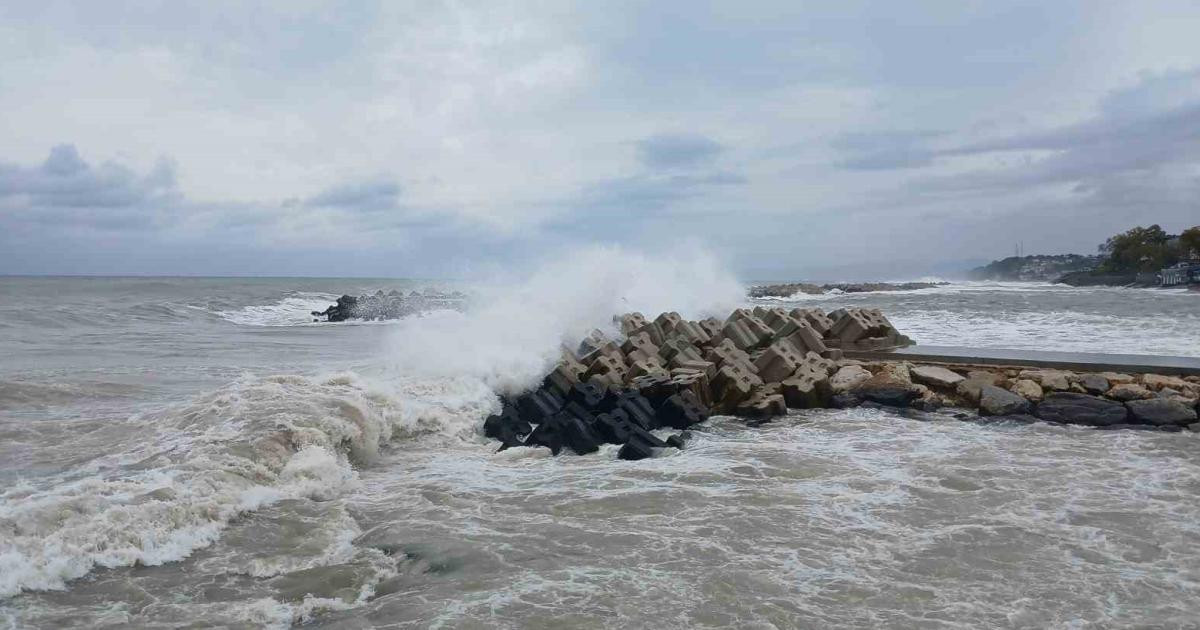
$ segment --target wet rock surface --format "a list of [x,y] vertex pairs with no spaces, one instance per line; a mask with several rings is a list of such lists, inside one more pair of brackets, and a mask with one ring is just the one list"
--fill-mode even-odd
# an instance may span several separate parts
[[1048,395],[1037,407],[1036,414],[1041,419],[1052,422],[1093,426],[1105,426],[1125,423],[1128,416],[1127,408],[1121,403],[1085,394],[1056,392]]
[[1197,412],[1195,408],[1178,401],[1164,398],[1154,398],[1156,399],[1135,400],[1124,403],[1136,423],[1161,426],[1168,425],[1186,426],[1197,421]]

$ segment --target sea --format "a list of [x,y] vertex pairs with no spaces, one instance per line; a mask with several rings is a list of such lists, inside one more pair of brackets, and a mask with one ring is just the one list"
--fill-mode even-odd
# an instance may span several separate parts
[[[1200,292],[956,282],[913,292],[805,296],[749,302],[744,284],[710,261],[614,260],[603,253],[513,277],[466,282],[349,278],[0,277],[0,627],[23,628],[802,628],[1200,628],[1200,433],[1104,432],[1050,425],[979,425],[937,413],[911,417],[874,409],[803,411],[752,429],[736,418],[717,417],[697,428],[686,448],[638,462],[619,461],[613,446],[591,455],[551,457],[546,449],[498,449],[479,429],[499,398],[535,384],[566,343],[595,328],[609,330],[615,312],[675,310],[693,318],[748,304],[880,307],[901,331],[926,344],[1200,356]],[[470,294],[463,311],[437,311],[392,322],[315,323],[312,316],[342,294],[453,288]]]

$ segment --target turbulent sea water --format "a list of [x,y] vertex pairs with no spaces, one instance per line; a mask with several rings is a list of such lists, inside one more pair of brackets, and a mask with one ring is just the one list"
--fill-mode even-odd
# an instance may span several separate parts
[[[466,313],[444,312],[392,323],[313,324],[308,311],[326,308],[338,294],[431,286],[413,281],[345,279],[0,278],[0,627],[186,627],[695,628],[1031,628],[1198,627],[1200,604],[1200,434],[1101,432],[1053,426],[980,426],[937,414],[918,419],[872,410],[803,412],[752,430],[733,418],[716,418],[698,429],[687,449],[640,462],[618,462],[614,447],[586,457],[551,457],[541,448],[501,452],[478,434],[482,418],[499,407],[495,394],[529,385],[547,368],[562,340],[606,323],[614,310],[673,308],[695,316],[737,305],[741,287],[690,265],[634,262],[585,282],[553,271],[516,283],[467,287],[475,297]],[[797,297],[782,304],[878,306],[906,333],[922,343],[1200,356],[1200,294],[1019,284],[958,284],[919,292]]]

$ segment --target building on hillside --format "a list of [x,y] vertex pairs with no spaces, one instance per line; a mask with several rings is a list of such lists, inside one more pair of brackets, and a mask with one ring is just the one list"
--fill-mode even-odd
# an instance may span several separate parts
[[1161,270],[1159,274],[1159,279],[1160,285],[1165,287],[1172,286],[1180,286],[1195,283],[1200,283],[1200,263],[1182,262]]

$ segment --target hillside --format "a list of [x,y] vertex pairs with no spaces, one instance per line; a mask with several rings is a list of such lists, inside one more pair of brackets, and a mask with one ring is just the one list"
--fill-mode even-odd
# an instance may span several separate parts
[[973,269],[968,274],[972,280],[1026,281],[1046,281],[1051,282],[1068,273],[1094,269],[1105,260],[1100,256],[1089,256],[1074,254],[1064,254],[1062,255],[1033,255],[1020,257],[1014,256],[991,262],[987,265]]

